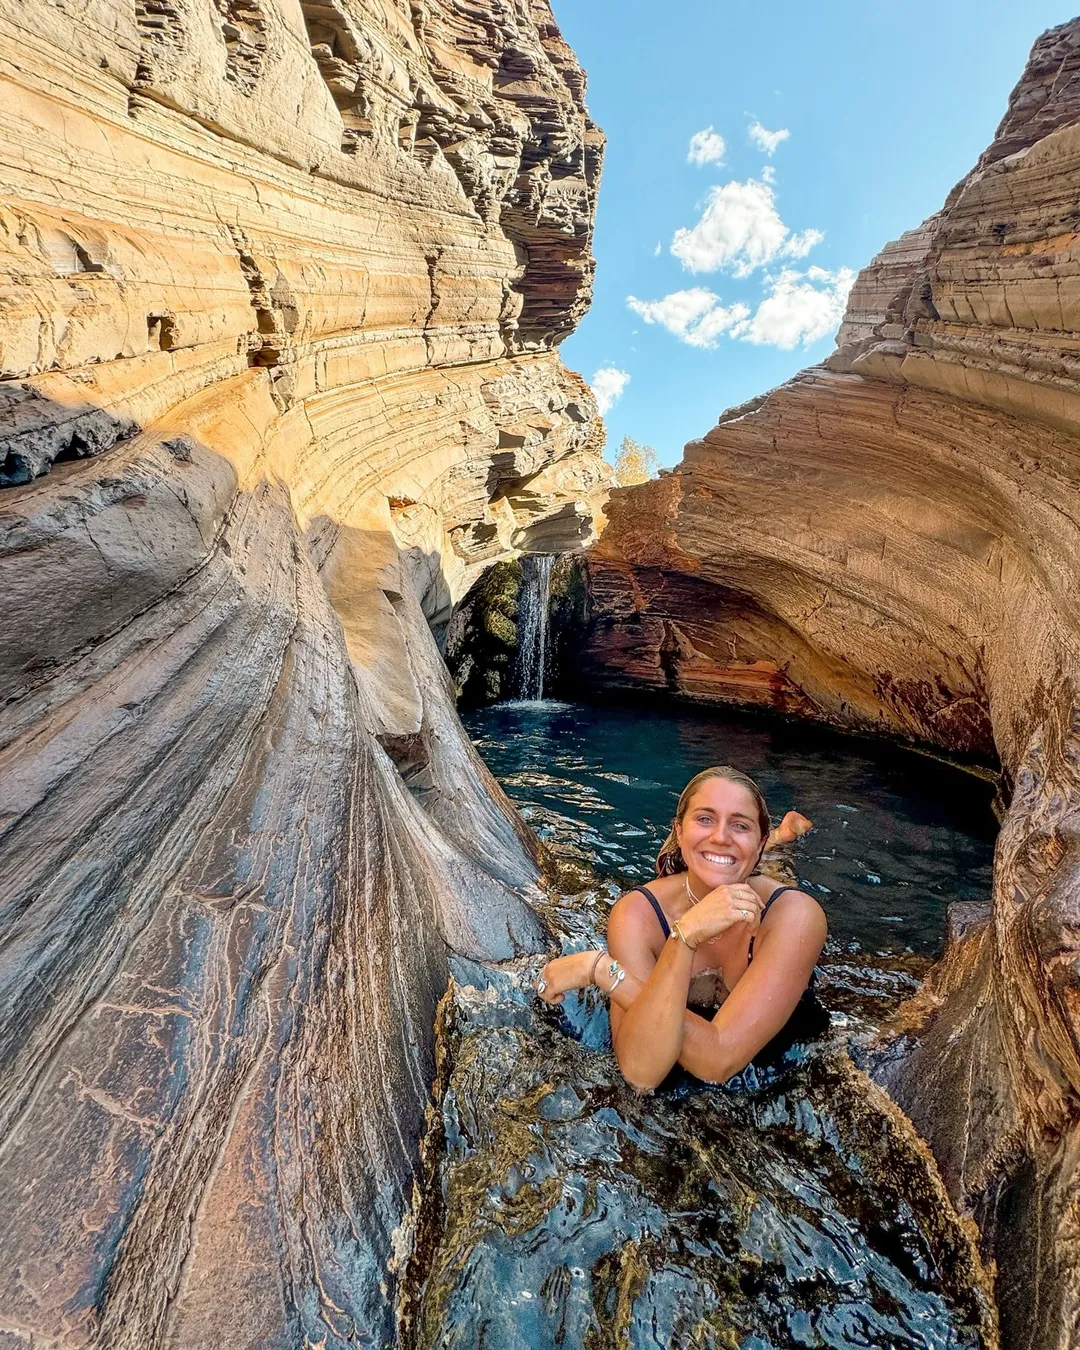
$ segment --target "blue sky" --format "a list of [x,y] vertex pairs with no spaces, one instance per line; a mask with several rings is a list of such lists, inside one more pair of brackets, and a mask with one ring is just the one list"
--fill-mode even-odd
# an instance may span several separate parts
[[598,369],[618,372],[593,383],[612,391],[628,376],[606,414],[610,458],[625,434],[656,447],[662,464],[676,464],[686,441],[704,434],[724,411],[828,355],[849,278],[887,242],[935,211],[988,144],[1036,36],[1073,16],[1076,8],[1043,0],[909,0],[903,5],[872,0],[757,0],[553,0],[556,18],[589,75],[589,109],[609,138],[594,244],[598,267],[593,309],[562,349],[565,361],[592,382]]

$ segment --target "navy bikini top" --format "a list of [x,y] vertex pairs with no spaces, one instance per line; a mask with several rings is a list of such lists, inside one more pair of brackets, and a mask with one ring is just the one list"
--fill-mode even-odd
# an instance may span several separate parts
[[[665,941],[670,937],[671,930],[663,910],[654,894],[644,885],[633,889],[644,895],[652,907],[660,924]],[[780,885],[768,898],[762,912],[762,920],[774,901],[782,894],[787,891],[798,891],[800,887],[792,885]],[[748,964],[753,960],[754,937],[751,936],[748,953]]]

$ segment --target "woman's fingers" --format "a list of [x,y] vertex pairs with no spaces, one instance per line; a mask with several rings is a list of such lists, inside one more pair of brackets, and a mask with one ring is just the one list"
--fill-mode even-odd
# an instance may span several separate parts
[[540,999],[549,1004],[561,1003],[567,990],[578,986],[573,955],[553,959],[542,968],[535,985],[535,990]]
[[743,883],[718,886],[689,911],[693,917],[690,921],[692,933],[697,942],[709,940],[737,924],[748,924],[755,928],[760,919],[761,902],[754,889]]
[[560,958],[546,964],[542,971],[538,988],[541,997],[546,1003],[553,1004],[562,1001],[565,991],[564,983],[560,979]]
[[756,927],[760,921],[763,903],[755,891],[747,885],[740,884],[732,888],[732,906],[735,917]]
[[557,990],[552,988],[551,973],[551,964],[549,961],[541,970],[535,983],[535,992],[542,1001],[549,1003],[553,1002],[557,996]]

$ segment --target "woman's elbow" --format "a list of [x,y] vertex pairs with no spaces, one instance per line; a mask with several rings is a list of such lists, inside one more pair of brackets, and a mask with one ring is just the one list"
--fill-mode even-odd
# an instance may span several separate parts
[[663,1081],[669,1071],[658,1065],[648,1065],[637,1062],[634,1056],[625,1052],[620,1054],[616,1046],[616,1060],[625,1082],[637,1092],[646,1093],[654,1091]]
[[648,1094],[654,1091],[660,1085],[665,1075],[659,1075],[653,1076],[638,1072],[631,1072],[621,1068],[622,1075],[627,1085],[635,1091],[641,1094]]
[[714,1085],[722,1085],[743,1071],[751,1061],[743,1057],[724,1056],[709,1063],[698,1076],[705,1082]]

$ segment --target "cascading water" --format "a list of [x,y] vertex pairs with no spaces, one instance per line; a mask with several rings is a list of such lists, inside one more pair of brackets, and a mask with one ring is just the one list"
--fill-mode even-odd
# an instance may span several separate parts
[[542,700],[547,654],[548,614],[550,598],[550,587],[554,554],[527,555],[521,559],[522,581],[518,602],[518,617],[517,628],[519,649],[513,693],[515,700],[536,701]]

